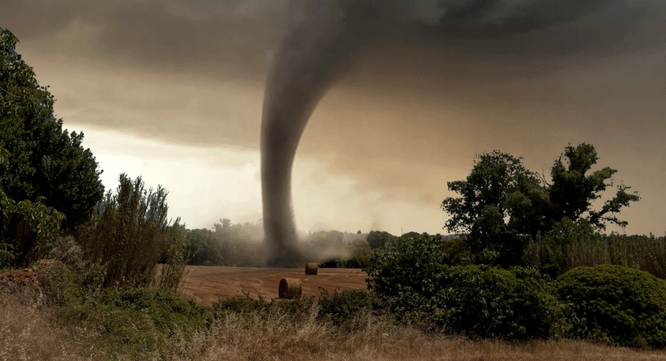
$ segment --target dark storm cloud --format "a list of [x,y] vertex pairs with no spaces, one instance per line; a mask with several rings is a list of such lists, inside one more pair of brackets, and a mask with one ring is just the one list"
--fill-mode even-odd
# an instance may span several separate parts
[[[370,9],[360,17],[360,22],[354,31],[361,33],[368,27],[363,24],[383,18],[385,27],[375,31],[375,45],[385,46],[384,51],[404,60],[418,55],[418,47],[440,49],[442,57],[455,55],[461,59],[510,61],[522,57],[521,62],[534,68],[572,57],[606,56],[618,52],[644,50],[663,40],[665,32],[663,17],[666,3],[656,0],[513,0],[466,0],[376,1],[360,2]],[[174,0],[151,1],[109,0],[103,1],[1,0],[0,25],[14,31],[21,40],[50,36],[77,22],[99,28],[93,50],[63,46],[75,55],[77,51],[91,51],[110,60],[126,60],[147,65],[185,70],[232,73],[238,76],[261,78],[267,72],[272,55],[289,26],[300,19],[307,18],[313,2],[302,0],[231,0],[221,1],[203,0],[183,2]],[[335,1],[315,2],[316,7],[329,6]],[[400,48],[401,44],[412,44],[407,48]]]
[[[101,1],[3,0],[0,13],[0,25],[13,31],[23,41],[48,37],[78,22],[98,29],[94,43],[93,55],[112,60],[123,60],[144,65],[184,70],[228,72],[242,71],[244,75],[264,74],[268,66],[272,50],[281,37],[292,14],[287,0],[263,1],[241,1],[237,0],[215,1],[196,1],[182,2],[173,0],[157,1]],[[67,49],[74,56],[87,50],[75,48],[77,44],[63,44],[62,49]]]

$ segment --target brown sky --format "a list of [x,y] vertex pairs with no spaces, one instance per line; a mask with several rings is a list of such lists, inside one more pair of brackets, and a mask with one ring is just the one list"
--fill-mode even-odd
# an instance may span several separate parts
[[[296,160],[294,192],[297,226],[305,231],[320,227],[353,231],[379,227],[398,234],[400,229],[439,232],[446,216],[438,206],[447,195],[446,182],[463,178],[470,171],[475,154],[497,149],[524,157],[528,169],[547,171],[568,143],[591,142],[601,155],[600,165],[619,169],[616,179],[639,191],[643,199],[622,213],[630,225],[626,232],[663,234],[666,229],[666,101],[666,3],[659,0],[610,0],[591,7],[581,17],[530,31],[469,31],[462,19],[457,32],[425,26],[406,26],[387,35],[321,101],[306,130]],[[275,47],[290,22],[304,16],[298,1],[104,1],[0,0],[0,27],[12,30],[21,42],[17,49],[58,99],[56,110],[70,130],[85,130],[87,142],[113,180],[125,165],[153,184],[162,183],[170,190],[171,210],[183,216],[190,226],[209,226],[220,217],[251,221],[261,217],[256,174],[264,81]],[[177,170],[181,168],[201,172],[194,178]]]

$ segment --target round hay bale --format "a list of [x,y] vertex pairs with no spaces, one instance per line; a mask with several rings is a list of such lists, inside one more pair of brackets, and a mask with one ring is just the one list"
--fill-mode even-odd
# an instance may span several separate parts
[[279,284],[279,298],[284,298],[288,299],[297,298],[301,297],[302,291],[302,285],[300,279],[290,278],[282,278]]
[[306,263],[305,268],[305,274],[308,275],[317,275],[318,269],[318,264],[316,263]]

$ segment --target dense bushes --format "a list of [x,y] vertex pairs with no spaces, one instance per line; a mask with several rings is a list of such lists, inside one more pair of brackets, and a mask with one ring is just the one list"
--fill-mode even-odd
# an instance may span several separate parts
[[382,298],[376,293],[365,290],[351,290],[347,291],[330,293],[326,292],[322,292],[322,296],[319,301],[320,308],[319,313],[320,317],[336,326],[346,329],[356,329],[362,327],[364,322],[369,315],[380,316],[386,316],[390,317],[386,311],[387,300]]
[[446,240],[440,235],[431,236],[425,233],[420,235],[403,236],[375,252],[369,266],[365,269],[371,277],[369,288],[387,296],[395,296],[415,292],[422,294],[429,295],[436,291],[435,279],[441,274],[441,265],[467,264],[468,259],[456,240]]
[[574,335],[614,345],[666,347],[666,281],[657,278],[645,272],[613,265],[602,265],[594,267],[582,267],[574,269],[560,276],[557,281],[557,295],[570,309]]
[[497,337],[511,339],[561,337],[567,328],[560,305],[550,290],[552,286],[536,273],[521,269],[511,271],[482,266],[465,266],[445,269],[440,280],[441,288],[433,300],[435,308],[441,309],[442,319],[438,323],[449,328],[451,331],[477,337]]
[[466,262],[467,258],[461,256],[462,249],[456,241],[445,240],[440,236],[423,235],[402,238],[387,245],[383,251],[379,251],[367,271],[370,276],[369,288],[386,297],[394,314],[405,322],[413,322],[455,333],[462,333],[475,337],[499,337],[511,339],[519,339],[561,336],[566,328],[566,323],[563,319],[561,307],[552,293],[550,283],[535,271],[517,268],[510,271],[479,265],[449,266],[452,264]]

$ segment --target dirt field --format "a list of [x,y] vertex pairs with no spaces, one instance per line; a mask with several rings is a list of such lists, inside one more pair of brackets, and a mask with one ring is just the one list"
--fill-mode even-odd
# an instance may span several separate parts
[[184,296],[189,297],[199,302],[209,305],[217,301],[219,297],[226,298],[237,296],[244,296],[243,292],[249,293],[254,299],[260,295],[266,298],[278,298],[278,286],[281,278],[296,278],[301,279],[303,290],[303,296],[320,296],[319,286],[333,293],[336,288],[340,290],[365,289],[367,274],[359,269],[331,268],[319,268],[317,275],[305,275],[304,268],[255,268],[233,267],[203,266],[188,266],[182,284]]

